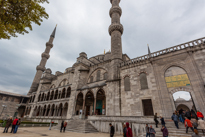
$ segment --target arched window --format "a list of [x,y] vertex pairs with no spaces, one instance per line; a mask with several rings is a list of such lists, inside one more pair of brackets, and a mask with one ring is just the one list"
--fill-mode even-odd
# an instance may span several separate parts
[[130,87],[130,79],[127,75],[124,79],[124,90],[126,91],[130,91],[131,90]]
[[140,79],[141,89],[148,89],[147,77],[145,73],[141,73],[140,75]]
[[34,102],[35,98],[35,96],[34,94],[32,102]]
[[106,73],[108,72],[104,73],[104,80],[107,80],[108,73]]
[[70,98],[71,90],[70,86],[67,90],[66,98]]
[[90,79],[90,83],[94,82],[93,81],[93,76],[91,76]]
[[3,98],[3,96],[0,96],[0,100],[4,99]]
[[6,97],[5,101],[8,101],[9,99],[9,97]]
[[41,98],[41,94],[39,94],[38,101],[39,102]]
[[99,70],[98,69],[97,74],[96,81],[100,81],[100,75],[101,71]]

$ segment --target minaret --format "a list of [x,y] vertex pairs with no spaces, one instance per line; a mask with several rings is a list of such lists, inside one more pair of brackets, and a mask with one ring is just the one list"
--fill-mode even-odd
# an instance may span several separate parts
[[53,46],[53,41],[55,37],[55,35],[57,24],[56,26],[51,35],[50,34],[50,38],[49,40],[46,44],[46,48],[44,52],[43,52],[41,56],[42,56],[42,58],[39,65],[36,68],[37,71],[32,84],[31,86],[28,94],[32,93],[33,92],[37,91],[38,86],[43,72],[44,72],[46,68],[45,67],[46,63],[50,56],[49,54],[51,49]]
[[112,59],[122,59],[122,47],[121,36],[123,32],[123,27],[121,23],[120,24],[120,19],[122,12],[121,8],[119,6],[120,0],[110,0],[110,1],[112,5],[111,9],[110,10],[110,15],[112,22],[111,20],[111,24],[109,28],[109,33],[111,36],[111,51]]
[[120,19],[122,12],[121,8],[119,6],[120,0],[110,0],[112,6],[110,10],[111,24],[109,27],[109,33],[111,37],[111,60],[112,58],[111,66],[112,66],[110,78],[111,80],[114,79],[118,79],[118,69],[117,67],[122,60],[122,47],[121,36],[123,33],[123,27],[121,23],[120,24]]

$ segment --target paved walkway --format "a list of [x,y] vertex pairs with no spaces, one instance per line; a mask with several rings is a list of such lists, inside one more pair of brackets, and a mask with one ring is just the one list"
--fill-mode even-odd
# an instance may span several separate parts
[[[45,136],[50,137],[110,137],[109,134],[103,133],[78,133],[70,132],[66,131],[65,133],[60,133],[59,130],[48,130],[48,127],[31,127],[25,128],[27,127],[22,127],[21,129],[21,126],[16,134],[11,133],[1,133],[3,132],[3,128],[0,128],[0,137],[41,137]],[[11,131],[11,128],[9,128],[9,132]],[[119,136],[114,136],[117,137],[123,137],[118,135]]]

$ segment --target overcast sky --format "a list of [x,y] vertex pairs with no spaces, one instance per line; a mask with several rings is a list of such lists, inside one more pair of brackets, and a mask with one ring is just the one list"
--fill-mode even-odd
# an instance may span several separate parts
[[[45,44],[48,40],[56,24],[58,25],[54,42],[54,46],[51,50],[50,54],[50,58],[45,66],[51,69],[53,73],[59,71],[64,72],[65,69],[72,66],[76,59],[82,51],[87,53],[88,57],[103,53],[105,48],[107,52],[110,48],[110,37],[108,33],[108,28],[111,22],[109,15],[109,10],[111,6],[110,0],[50,0],[50,3],[43,5],[49,15],[49,19],[42,22],[41,26],[33,24],[33,31],[28,32],[30,34],[20,35],[16,38],[12,38],[9,40],[0,40],[0,90],[1,90],[23,94],[27,94],[36,72],[36,67],[39,63],[41,59],[41,54],[45,49]],[[149,43],[152,52],[173,46],[205,36],[205,26],[204,28],[205,19],[204,15],[205,11],[205,0],[150,0],[121,0],[120,5],[122,9],[121,23],[124,25],[124,32],[122,39],[123,53],[126,53],[130,58],[134,58],[143,55],[147,54],[147,43]]]

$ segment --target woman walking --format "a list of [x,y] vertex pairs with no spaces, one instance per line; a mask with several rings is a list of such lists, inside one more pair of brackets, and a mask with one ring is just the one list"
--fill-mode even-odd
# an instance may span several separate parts
[[12,117],[11,117],[8,119],[7,120],[3,134],[4,133],[8,133],[8,130],[11,125],[12,121]]

